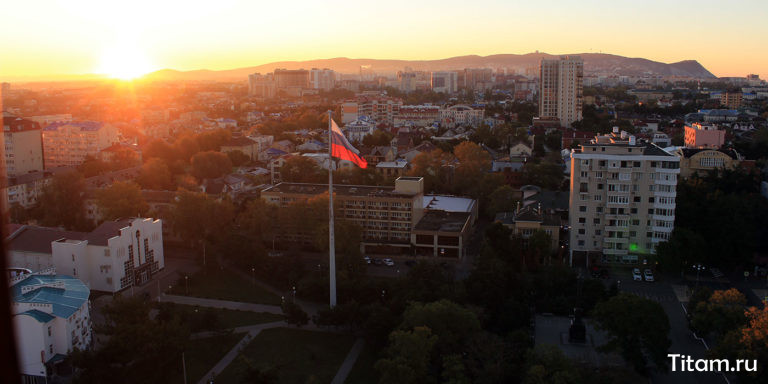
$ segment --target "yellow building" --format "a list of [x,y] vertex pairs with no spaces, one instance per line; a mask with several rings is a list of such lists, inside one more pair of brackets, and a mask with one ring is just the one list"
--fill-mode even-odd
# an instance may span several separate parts
[[687,178],[695,174],[702,176],[706,175],[710,171],[726,169],[732,170],[738,166],[742,159],[741,155],[733,149],[710,149],[688,148],[679,148],[673,153],[680,158],[680,177]]
[[41,131],[40,125],[37,122],[12,116],[3,116],[3,124],[5,156],[6,172],[8,177],[12,177],[29,173],[43,171],[43,149]]
[[44,165],[46,169],[62,166],[76,166],[82,163],[87,155],[95,155],[118,141],[118,133],[116,128],[109,124],[98,122],[85,121],[81,122],[59,122],[50,124],[44,128],[42,134],[44,158]]

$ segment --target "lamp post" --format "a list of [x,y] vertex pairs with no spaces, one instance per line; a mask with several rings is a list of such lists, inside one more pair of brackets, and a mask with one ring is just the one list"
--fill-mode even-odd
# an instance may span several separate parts
[[189,295],[188,288],[188,277],[189,276],[185,275],[185,291],[187,296]]
[[701,264],[696,264],[692,267],[697,271],[696,280],[696,284],[697,288],[699,284],[699,279],[700,271],[705,269],[705,267]]
[[296,287],[294,286],[292,287],[293,303],[295,303],[296,291]]
[[253,266],[251,269],[253,279],[253,283],[254,287],[256,284],[255,273],[255,269]]

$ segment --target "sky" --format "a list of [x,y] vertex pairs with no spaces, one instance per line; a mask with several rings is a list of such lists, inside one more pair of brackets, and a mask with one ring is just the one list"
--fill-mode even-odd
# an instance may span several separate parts
[[527,0],[476,0],[471,2],[450,0],[327,1],[153,0],[114,1],[108,0],[35,0],[10,2],[3,7],[3,16],[0,20],[0,80],[94,73],[133,75],[166,68],[181,70],[238,68],[286,60],[305,60],[340,57],[382,59],[438,59],[462,55],[521,54],[537,51],[553,54],[599,52],[649,59],[669,63],[690,59],[697,60],[717,76],[744,76],[752,72],[768,78],[768,0],[732,0],[727,2],[704,0],[646,0],[642,1],[608,0]]

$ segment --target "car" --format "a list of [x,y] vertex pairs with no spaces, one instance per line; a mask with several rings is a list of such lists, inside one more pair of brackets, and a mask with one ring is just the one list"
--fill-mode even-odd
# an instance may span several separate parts
[[373,264],[376,265],[381,265],[383,264],[381,259],[375,258],[373,260]]
[[366,264],[371,264],[371,262],[372,262],[370,257],[366,256],[364,256],[363,259],[364,260]]
[[653,272],[649,269],[645,269],[643,274],[644,276],[645,281],[649,282],[653,282],[654,281],[654,277]]
[[642,276],[639,268],[634,268],[632,272],[632,276],[634,281],[643,281]]
[[385,258],[383,261],[384,265],[391,267],[393,267],[395,264],[393,260],[389,258]]

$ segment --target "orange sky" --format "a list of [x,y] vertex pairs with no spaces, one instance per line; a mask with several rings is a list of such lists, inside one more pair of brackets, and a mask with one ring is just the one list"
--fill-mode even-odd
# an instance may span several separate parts
[[131,75],[164,68],[183,70],[202,69],[229,69],[285,60],[303,60],[338,57],[391,59],[436,59],[469,54],[527,53],[537,50],[553,54],[601,52],[668,62],[695,59],[717,76],[743,76],[753,72],[768,78],[768,24],[764,21],[768,11],[768,2],[760,0],[712,1],[675,1],[647,0],[643,2],[590,0],[532,1],[407,1],[397,0],[385,2],[305,1],[259,3],[254,1],[218,0],[214,2],[194,0],[137,0],[130,2],[113,2],[98,0],[43,0],[12,3],[0,21],[0,80],[69,74],[102,73]]

